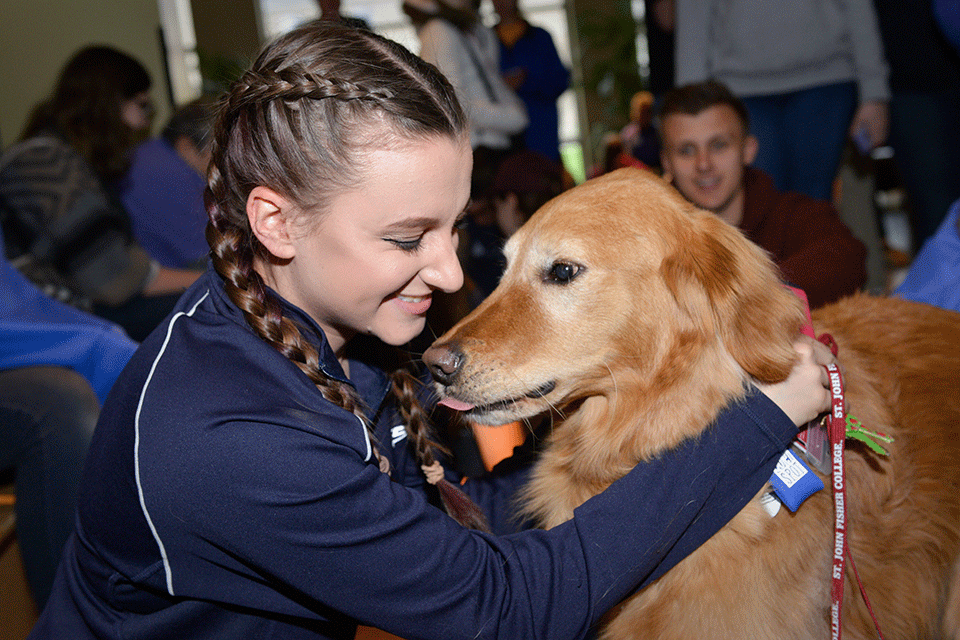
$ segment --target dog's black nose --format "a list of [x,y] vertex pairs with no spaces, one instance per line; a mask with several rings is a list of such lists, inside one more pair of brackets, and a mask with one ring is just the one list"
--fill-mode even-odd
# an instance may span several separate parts
[[434,379],[438,382],[445,385],[450,385],[465,359],[462,353],[455,345],[450,344],[446,345],[433,345],[423,353],[423,360],[428,367]]

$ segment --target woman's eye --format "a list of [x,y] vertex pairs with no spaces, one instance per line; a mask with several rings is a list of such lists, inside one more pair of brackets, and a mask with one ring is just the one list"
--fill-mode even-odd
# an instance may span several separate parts
[[404,251],[413,252],[421,248],[423,236],[418,236],[417,238],[409,239],[386,238],[384,239],[393,244]]
[[560,262],[556,262],[551,267],[547,273],[546,280],[560,284],[567,284],[577,277],[582,273],[584,268],[580,265],[572,263]]

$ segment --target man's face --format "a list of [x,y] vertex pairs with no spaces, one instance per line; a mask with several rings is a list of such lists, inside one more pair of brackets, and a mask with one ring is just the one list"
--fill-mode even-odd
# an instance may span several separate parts
[[661,159],[666,177],[671,180],[684,197],[699,207],[712,211],[731,224],[739,224],[743,214],[743,184],[744,168],[752,162],[757,152],[757,140],[746,133],[734,109],[726,105],[717,105],[708,108],[696,115],[670,114],[664,118],[661,125],[663,141]]

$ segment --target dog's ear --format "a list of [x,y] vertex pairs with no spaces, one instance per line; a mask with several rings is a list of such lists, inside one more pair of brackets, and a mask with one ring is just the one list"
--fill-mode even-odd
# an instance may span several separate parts
[[707,212],[694,212],[692,220],[685,220],[676,228],[677,241],[661,265],[661,275],[680,308],[696,326],[719,338],[729,353],[748,374],[763,382],[781,381],[787,377],[796,356],[792,346],[804,317],[800,300],[782,285],[776,267],[765,253],[734,228]]

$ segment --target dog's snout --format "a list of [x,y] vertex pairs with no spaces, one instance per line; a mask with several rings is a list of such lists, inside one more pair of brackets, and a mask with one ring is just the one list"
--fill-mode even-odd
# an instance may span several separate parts
[[433,345],[424,352],[423,360],[428,367],[434,379],[441,384],[450,385],[463,363],[464,356],[461,350],[454,344]]

